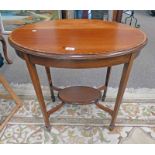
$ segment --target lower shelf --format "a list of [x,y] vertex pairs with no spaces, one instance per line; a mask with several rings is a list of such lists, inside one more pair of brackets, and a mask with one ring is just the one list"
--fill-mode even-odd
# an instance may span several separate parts
[[63,89],[59,91],[58,96],[61,101],[66,103],[75,104],[86,104],[97,103],[98,101],[101,97],[101,92],[97,89],[91,87],[83,86],[71,86],[73,87],[68,87]]

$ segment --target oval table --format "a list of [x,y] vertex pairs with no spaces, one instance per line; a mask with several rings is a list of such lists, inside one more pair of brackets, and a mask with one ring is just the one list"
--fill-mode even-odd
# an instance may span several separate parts
[[[110,114],[112,118],[109,128],[110,130],[114,129],[116,119],[118,112],[127,83],[134,59],[138,56],[141,50],[147,42],[147,37],[141,30],[122,24],[114,22],[109,22],[98,20],[78,19],[80,20],[69,20],[64,20],[47,21],[31,24],[16,29],[9,35],[9,42],[15,50],[18,56],[25,60],[41,109],[43,114],[46,127],[50,129],[50,123],[49,118],[52,113],[56,111],[66,103],[73,104],[96,104],[97,106]],[[50,67],[63,68],[71,68],[75,69],[92,68],[107,67],[107,73],[104,85],[98,88],[94,88],[83,86],[74,86],[61,89],[53,85],[50,71]],[[98,103],[98,101],[102,98],[103,102],[106,96],[106,94],[111,70],[111,66],[124,64],[114,109],[111,109]],[[44,66],[47,74],[52,100],[55,101],[54,90],[58,91],[58,97],[63,102],[52,109],[48,110],[47,111],[39,79],[36,68],[36,64]],[[102,96],[101,94],[101,90],[105,90]]]

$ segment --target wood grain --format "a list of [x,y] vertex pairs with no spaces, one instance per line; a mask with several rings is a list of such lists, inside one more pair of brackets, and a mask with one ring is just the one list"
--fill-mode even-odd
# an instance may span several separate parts
[[[37,23],[24,26],[13,31],[9,37],[9,41],[11,45],[15,48],[17,55],[26,61],[29,71],[36,93],[43,114],[46,127],[50,128],[49,115],[56,111],[65,103],[77,103],[82,104],[95,103],[98,107],[112,115],[112,120],[110,126],[111,131],[115,127],[115,122],[118,112],[128,80],[134,59],[138,56],[141,50],[147,42],[147,38],[144,32],[140,30],[123,24],[112,22],[107,22],[99,20],[79,20],[62,20],[43,22]],[[81,86],[77,86],[61,89],[58,88],[52,85],[52,79],[50,73],[49,67],[82,69],[89,68],[108,67],[106,79],[105,86],[102,86],[95,90],[93,88],[89,88]],[[102,98],[104,101],[106,94],[106,92],[110,75],[111,67],[120,64],[124,64],[123,72],[121,78],[117,96],[114,108],[114,111],[98,103],[98,99],[101,98],[100,90],[103,89],[105,90],[104,94]],[[48,78],[49,83],[51,86],[51,95],[53,94],[53,90],[57,90],[62,103],[57,106],[53,109],[47,111],[43,96],[39,79],[35,65],[37,64],[44,66],[46,70]]]
[[81,104],[81,105],[94,103],[98,102],[98,101],[101,97],[101,92],[98,90],[94,88],[85,86],[70,86],[72,87],[67,87],[59,91],[58,96],[60,99],[61,100],[66,103],[73,104]]
[[124,24],[113,22],[109,22],[98,20],[79,19],[69,20],[59,20],[42,22],[34,24],[30,24],[17,29],[12,32],[9,37],[9,40],[12,46],[21,51],[27,53],[40,56],[49,57],[59,58],[64,58],[75,59],[83,57],[87,58],[95,55],[97,58],[114,56],[118,56],[124,54],[130,53],[134,51],[138,48],[142,47],[146,44],[147,38],[145,34],[137,28],[133,28]]

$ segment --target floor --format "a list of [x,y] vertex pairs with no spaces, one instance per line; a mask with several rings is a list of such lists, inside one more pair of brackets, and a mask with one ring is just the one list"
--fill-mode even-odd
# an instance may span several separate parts
[[[137,144],[155,144],[155,98],[154,91],[151,89],[147,91],[137,92],[136,89],[131,91],[127,90],[122,104],[120,108],[116,122],[116,127],[113,131],[109,131],[108,128],[111,120],[111,116],[109,114],[98,108],[93,104],[84,106],[76,105],[65,104],[61,109],[54,113],[50,117],[50,122],[52,126],[50,132],[46,130],[44,123],[42,113],[32,85],[12,85],[12,87],[19,97],[21,98],[23,105],[20,109],[9,122],[5,128],[0,133],[0,143],[51,143],[49,144],[58,143],[72,143],[76,144],[78,143],[87,144],[91,143],[96,144],[116,144],[120,143]],[[16,104],[11,100],[0,99],[0,124],[4,120],[14,106]],[[43,87],[43,91],[46,105],[48,110],[60,103],[60,99],[56,98],[56,102],[52,102],[49,96],[49,91],[48,87]],[[101,102],[99,103],[107,106],[113,110],[114,105],[114,101],[115,95],[116,89],[109,89],[109,94],[107,95],[106,102]],[[0,92],[4,94],[7,92],[0,86]]]
[[[138,22],[141,26],[140,29],[141,29],[147,34],[148,38],[148,42],[147,46],[143,49],[140,55],[136,60],[134,64],[128,84],[128,87],[133,88],[154,88],[155,86],[155,65],[154,61],[155,55],[154,48],[155,50],[155,46],[154,42],[155,38],[154,32],[155,34],[154,26],[155,28],[155,17],[153,17],[147,14],[147,11],[136,11],[135,16],[138,20]],[[103,83],[104,82],[105,72],[106,70],[102,68],[98,69],[88,69],[82,70],[76,69],[78,70],[68,69],[60,69],[52,68],[52,72],[54,83],[54,84],[58,86],[75,85],[82,85],[97,86]],[[14,61],[13,65],[9,65],[5,64],[1,69],[1,71],[7,78],[9,82],[16,83],[30,83],[31,81],[26,67],[24,61],[17,57],[13,49],[8,44],[8,50],[10,58]],[[113,67],[112,73],[109,86],[110,85],[112,87],[117,88],[119,83],[122,66],[117,66]],[[45,71],[43,67],[38,66],[38,70],[40,78],[42,85],[47,85],[47,78],[44,73],[45,73]],[[5,37],[7,41],[7,36],[5,36]]]
[[0,144],[7,144],[5,143],[14,144],[155,144],[155,128],[137,127],[134,128],[132,127],[114,128],[116,129],[112,132],[108,132],[110,131],[106,128],[102,127],[90,127],[84,126],[86,127],[76,126],[53,126],[50,132],[48,132],[45,128],[45,127],[37,125],[31,125],[33,124],[27,125],[22,124],[20,125],[8,125],[4,133],[3,131],[0,135]]

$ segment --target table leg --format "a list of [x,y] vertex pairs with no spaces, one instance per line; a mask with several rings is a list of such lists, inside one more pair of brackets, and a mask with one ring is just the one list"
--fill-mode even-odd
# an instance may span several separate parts
[[49,117],[47,112],[46,107],[44,100],[44,97],[43,96],[41,87],[38,75],[35,64],[32,64],[27,54],[25,54],[24,57],[25,60],[28,68],[29,72],[34,88],[39,102],[43,115],[46,127],[49,128],[50,128],[50,126]]
[[51,76],[50,69],[49,67],[45,67],[46,72],[48,79],[48,81],[50,89],[51,98],[53,102],[55,102],[55,98],[53,88],[52,80]]
[[114,110],[112,116],[112,121],[111,121],[109,129],[112,130],[114,129],[116,119],[120,105],[121,104],[124,93],[128,80],[129,76],[132,66],[134,58],[134,56],[136,55],[132,54],[129,62],[125,64],[124,65],[122,75],[119,86],[119,90],[118,91],[116,100]]
[[105,89],[102,97],[102,101],[105,101],[106,96],[107,92],[107,89],[110,77],[111,71],[111,66],[107,68],[106,78],[105,83]]

